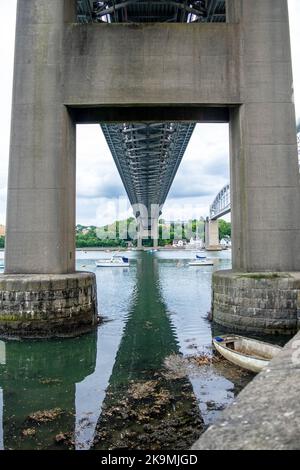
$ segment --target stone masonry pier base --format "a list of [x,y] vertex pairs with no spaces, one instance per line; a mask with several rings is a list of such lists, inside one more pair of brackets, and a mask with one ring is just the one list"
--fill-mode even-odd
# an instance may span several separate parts
[[295,334],[298,329],[298,320],[300,312],[300,273],[243,273],[231,271],[220,271],[213,274],[212,289],[212,317],[214,322],[233,331],[237,331],[264,334]]
[[96,279],[93,273],[78,272],[73,274],[55,275],[0,275],[0,337],[44,338],[76,336],[91,330],[97,323],[97,308]]

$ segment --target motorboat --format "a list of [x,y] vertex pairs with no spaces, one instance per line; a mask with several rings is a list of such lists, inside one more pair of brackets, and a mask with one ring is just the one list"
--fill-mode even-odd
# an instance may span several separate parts
[[236,335],[225,335],[213,338],[213,344],[216,350],[227,360],[240,367],[251,371],[257,373],[263,370],[276,355],[281,352],[282,348],[279,346],[268,343],[258,340]]
[[130,265],[129,260],[128,258],[124,256],[114,255],[113,257],[109,259],[105,259],[97,260],[95,263],[97,267],[129,267]]

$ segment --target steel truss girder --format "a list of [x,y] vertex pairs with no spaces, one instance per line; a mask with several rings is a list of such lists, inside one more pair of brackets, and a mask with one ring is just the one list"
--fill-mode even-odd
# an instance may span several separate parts
[[[101,126],[131,203],[132,204],[142,203],[151,211],[151,204],[156,204],[162,206],[166,198],[195,126],[195,124],[175,123],[159,123],[151,124],[144,123],[140,124],[132,124],[114,125],[104,124]],[[145,143],[141,148],[139,144],[139,138],[143,138]],[[134,165],[131,156],[128,150],[134,152]],[[154,153],[148,151],[153,147],[158,150]],[[131,135],[128,142],[128,135]]]
[[109,0],[105,1],[83,0],[77,0],[78,22],[85,23],[94,21],[97,22],[120,23],[145,22],[184,22],[188,23],[195,22],[226,22],[226,4],[225,0],[131,0]]
[[215,220],[229,212],[230,212],[231,208],[230,190],[230,186],[228,183],[217,195],[214,200],[211,206],[210,207],[210,218],[211,220]]

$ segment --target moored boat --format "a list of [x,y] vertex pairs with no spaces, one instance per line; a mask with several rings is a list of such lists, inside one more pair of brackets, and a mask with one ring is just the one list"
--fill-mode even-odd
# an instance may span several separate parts
[[214,266],[214,260],[210,259],[203,255],[198,255],[197,253],[196,258],[197,259],[189,263],[189,266],[194,266],[198,267],[205,266]]
[[96,262],[96,266],[99,267],[129,267],[130,265],[129,259],[127,257],[123,256],[114,255],[111,259],[107,259],[97,260]]
[[216,350],[226,359],[236,365],[256,373],[264,369],[269,363],[282,349],[281,347],[261,341],[236,335],[226,335],[213,338],[213,344]]

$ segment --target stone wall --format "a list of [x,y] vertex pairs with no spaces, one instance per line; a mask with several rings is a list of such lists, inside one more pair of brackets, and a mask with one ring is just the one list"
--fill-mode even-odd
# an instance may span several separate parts
[[300,273],[239,273],[231,271],[220,271],[213,274],[212,289],[212,309],[213,321],[234,331],[241,331],[257,333],[280,334],[294,334],[298,328],[298,318],[300,314]]
[[95,275],[91,273],[76,273],[67,275],[0,275],[0,336],[35,337],[74,336],[90,330],[97,324],[97,296]]

